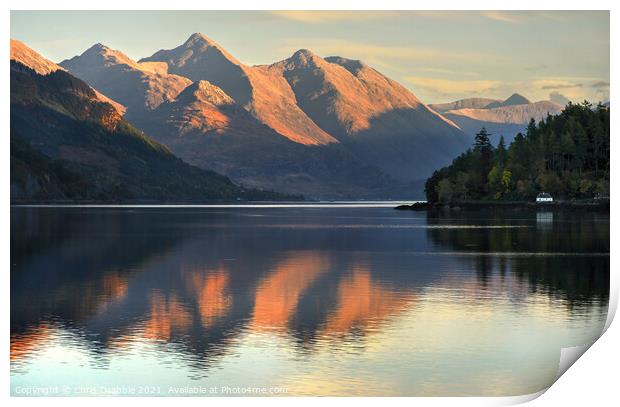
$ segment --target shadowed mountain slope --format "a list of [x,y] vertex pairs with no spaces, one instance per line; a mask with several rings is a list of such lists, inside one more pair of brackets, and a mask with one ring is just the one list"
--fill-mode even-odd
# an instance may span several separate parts
[[365,164],[336,142],[320,146],[310,146],[296,143],[282,136],[269,127],[261,123],[219,88],[209,82],[201,80],[189,86],[173,101],[164,103],[154,110],[148,120],[139,125],[189,163],[223,173],[247,186],[261,187],[267,185],[276,190],[289,193],[303,192],[312,197],[335,198],[387,197],[399,192],[401,185],[374,167]]

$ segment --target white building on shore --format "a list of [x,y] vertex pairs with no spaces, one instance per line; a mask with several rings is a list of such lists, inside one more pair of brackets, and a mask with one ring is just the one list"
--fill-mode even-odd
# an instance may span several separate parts
[[543,202],[553,202],[553,198],[550,194],[545,192],[540,192],[536,198],[536,202],[538,203]]

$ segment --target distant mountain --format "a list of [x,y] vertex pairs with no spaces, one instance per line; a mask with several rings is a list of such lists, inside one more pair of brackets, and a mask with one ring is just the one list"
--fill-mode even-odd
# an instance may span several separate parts
[[[474,99],[482,103],[470,103],[473,99],[468,99],[437,105],[432,105],[446,117],[454,122],[466,133],[472,137],[484,127],[493,135],[492,139],[495,144],[500,136],[504,136],[507,142],[511,141],[517,133],[523,132],[532,118],[537,122],[543,119],[549,114],[554,115],[558,114],[563,110],[563,106],[554,102],[548,101],[531,102],[523,96],[515,93],[504,101],[493,101],[483,107],[476,107],[466,108],[465,105],[484,105],[482,101],[487,99]],[[454,109],[442,110],[454,105]]]
[[550,114],[558,114],[564,107],[554,102],[546,101],[540,101],[533,103],[498,107],[494,108],[478,109],[466,109],[452,110],[445,113],[450,117],[458,115],[468,117],[475,120],[495,123],[516,124],[528,123],[533,118],[538,121]]
[[452,102],[436,104],[431,104],[428,106],[440,113],[444,113],[452,110],[471,109],[492,109],[501,107],[529,104],[531,103],[527,98],[517,93],[511,94],[511,96],[504,100],[485,98],[470,98],[462,99]]
[[[193,200],[279,197],[274,194],[240,188],[224,176],[188,165],[176,157],[164,146],[155,142],[129,124],[111,104],[101,101],[97,93],[85,83],[61,69],[55,69],[37,54],[20,43],[11,43],[20,49],[12,50],[10,109],[11,167],[11,201],[66,200],[134,201],[139,200]],[[17,55],[28,55],[28,60]],[[31,64],[35,69],[23,63]]]
[[492,102],[484,107],[487,109],[491,109],[501,107],[530,104],[531,102],[526,98],[518,93],[514,93],[504,101],[498,101]]
[[497,99],[483,98],[467,98],[452,102],[437,104],[431,104],[428,106],[440,113],[443,113],[450,110],[467,109],[465,108],[478,109],[482,109],[487,108],[490,104],[495,103],[501,102],[502,101]]

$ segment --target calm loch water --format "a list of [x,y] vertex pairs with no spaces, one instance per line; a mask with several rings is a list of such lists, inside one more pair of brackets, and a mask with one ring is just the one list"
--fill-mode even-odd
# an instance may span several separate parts
[[115,394],[142,395],[518,395],[537,392],[554,382],[561,348],[590,343],[599,336],[606,320],[609,285],[609,215],[588,213],[468,213],[435,215],[382,208],[11,208],[11,394],[90,395]]

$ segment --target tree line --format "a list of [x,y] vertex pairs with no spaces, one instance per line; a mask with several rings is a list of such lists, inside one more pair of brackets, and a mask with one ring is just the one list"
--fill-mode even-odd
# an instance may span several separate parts
[[491,144],[488,131],[484,127],[476,134],[473,146],[454,160],[452,164],[438,170],[426,181],[425,190],[428,202],[448,202],[472,200],[501,200],[510,201],[533,200],[539,192],[548,192],[556,199],[589,199],[602,196],[609,197],[610,163],[610,116],[609,107],[599,104],[595,106],[585,101],[579,104],[569,103],[560,114],[553,116],[549,115],[537,124],[532,118],[525,132],[517,134],[510,146],[506,147],[503,135],[496,147]]

